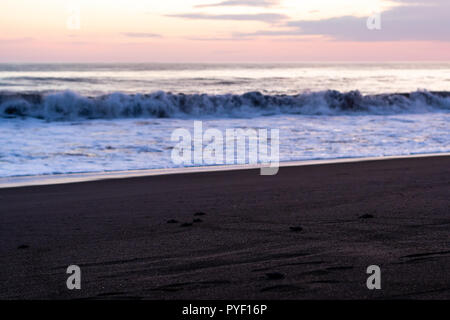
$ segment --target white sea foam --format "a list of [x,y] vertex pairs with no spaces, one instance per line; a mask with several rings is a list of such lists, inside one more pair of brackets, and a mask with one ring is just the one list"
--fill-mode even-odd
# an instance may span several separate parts
[[[13,176],[74,173],[79,172],[99,172],[123,170],[150,169],[177,167],[171,160],[171,152],[174,145],[170,138],[173,131],[178,128],[186,128],[192,132],[194,123],[193,119],[128,119],[65,121],[51,122],[30,118],[25,119],[15,118],[13,119],[0,119],[0,176]],[[450,112],[438,113],[418,114],[317,116],[301,115],[279,115],[267,117],[241,118],[220,118],[203,120],[204,129],[213,128],[224,131],[228,128],[267,128],[280,130],[280,161],[286,161],[386,156],[450,152]]]

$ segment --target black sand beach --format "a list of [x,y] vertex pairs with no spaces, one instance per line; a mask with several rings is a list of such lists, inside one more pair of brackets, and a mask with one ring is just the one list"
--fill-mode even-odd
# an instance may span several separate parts
[[[277,176],[259,176],[259,170],[202,173],[109,180],[61,185],[0,189],[0,299],[141,298],[150,299],[442,299],[450,297],[450,157],[431,157],[282,168]],[[382,274],[382,290],[369,291],[366,286],[366,268],[370,265],[380,265]],[[82,269],[82,289],[71,291],[66,288],[66,268],[74,263]]]

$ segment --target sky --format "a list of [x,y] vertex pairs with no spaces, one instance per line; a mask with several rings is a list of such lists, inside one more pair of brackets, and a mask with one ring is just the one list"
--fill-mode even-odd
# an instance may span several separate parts
[[1,0],[0,5],[0,62],[281,62],[304,61],[450,61],[450,0],[196,0],[39,0]]

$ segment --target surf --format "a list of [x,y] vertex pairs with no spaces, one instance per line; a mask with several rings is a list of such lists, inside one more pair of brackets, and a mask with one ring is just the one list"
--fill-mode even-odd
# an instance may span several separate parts
[[301,93],[294,95],[269,95],[256,91],[243,94],[188,94],[159,91],[151,93],[133,94],[117,92],[95,96],[82,95],[76,92],[66,90],[61,92],[45,93],[38,93],[4,92],[0,94],[0,118],[32,118],[43,119],[47,121],[64,121],[90,119],[151,118],[159,118],[238,117],[253,117],[286,114],[315,115],[356,115],[369,114],[390,115],[400,113],[410,113],[445,112],[450,111],[450,92],[432,92],[423,90],[406,93],[393,93],[364,95],[357,91],[341,92],[334,90]]

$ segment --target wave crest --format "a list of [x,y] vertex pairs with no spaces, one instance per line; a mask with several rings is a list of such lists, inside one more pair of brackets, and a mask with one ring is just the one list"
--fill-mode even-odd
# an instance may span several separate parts
[[402,94],[391,94],[363,95],[358,91],[352,91],[344,93],[331,90],[317,92],[308,92],[296,95],[265,95],[259,92],[250,92],[240,95],[228,94],[222,95],[170,93],[161,91],[148,94],[126,94],[118,92],[95,97],[85,97],[71,91],[46,94],[40,93],[0,93],[0,117],[4,118],[17,117],[27,117],[43,119],[50,121],[92,119],[137,118],[143,117],[164,118],[213,116],[218,117],[234,117],[263,116],[281,114],[327,115],[374,114],[419,113],[450,110],[450,92],[438,92],[418,91]]

